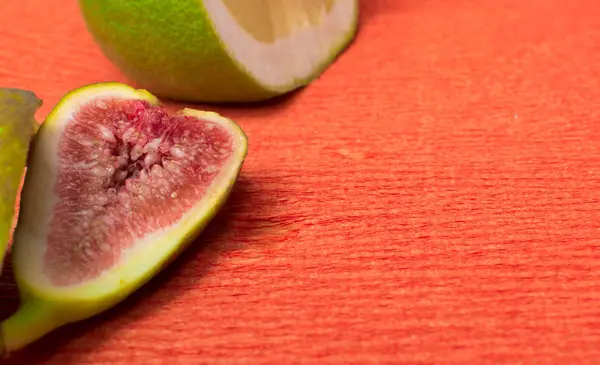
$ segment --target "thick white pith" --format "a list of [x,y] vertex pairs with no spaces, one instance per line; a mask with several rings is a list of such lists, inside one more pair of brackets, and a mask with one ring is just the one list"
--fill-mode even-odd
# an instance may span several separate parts
[[[322,15],[322,21],[316,25],[308,25],[304,27],[295,27],[294,31],[288,36],[282,37],[271,43],[260,42],[236,22],[235,18],[222,0],[203,0],[204,7],[208,12],[216,30],[230,54],[258,80],[269,87],[278,88],[287,86],[297,81],[310,77],[320,65],[329,60],[337,47],[346,41],[355,26],[357,10],[357,0],[337,0],[331,9]],[[264,14],[265,17],[285,17],[290,15],[282,11],[277,14]],[[256,21],[268,22],[268,18],[263,18]],[[289,6],[291,12],[297,6]]]
[[[122,287],[128,287],[152,270],[159,266],[177,247],[186,233],[219,202],[228,186],[237,173],[246,150],[246,143],[244,135],[234,123],[213,113],[201,112],[198,117],[215,122],[225,127],[234,137],[233,153],[219,175],[206,191],[206,195],[175,224],[135,242],[133,246],[123,251],[118,262],[99,277],[78,285],[59,287],[53,285],[43,273],[44,240],[48,231],[50,214],[56,201],[53,191],[56,180],[56,170],[57,162],[55,155],[58,140],[80,101],[87,101],[92,97],[103,97],[112,96],[139,99],[145,97],[137,91],[126,87],[113,87],[109,88],[83,90],[63,104],[56,110],[43,135],[38,137],[31,160],[31,173],[28,177],[25,188],[29,194],[24,194],[19,227],[15,235],[15,248],[13,252],[13,258],[19,279],[26,282],[31,290],[44,297],[56,297],[60,299],[67,297],[87,298],[107,295]],[[157,102],[152,97],[148,96],[151,102]],[[197,112],[186,110],[183,114]]]

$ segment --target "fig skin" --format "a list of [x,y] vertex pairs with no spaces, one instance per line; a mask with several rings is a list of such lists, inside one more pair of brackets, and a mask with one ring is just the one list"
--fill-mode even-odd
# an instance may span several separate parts
[[38,125],[34,115],[42,104],[42,100],[37,97],[32,91],[22,89],[6,88],[0,88],[0,213],[0,275],[2,274],[4,261],[10,238],[16,212],[15,211],[22,179],[25,169],[31,140],[37,129]]

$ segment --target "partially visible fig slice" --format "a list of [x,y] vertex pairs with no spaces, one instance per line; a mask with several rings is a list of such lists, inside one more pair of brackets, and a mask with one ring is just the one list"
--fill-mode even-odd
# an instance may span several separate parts
[[30,143],[38,125],[34,115],[43,102],[32,92],[27,90],[8,88],[0,88],[0,276],[2,272],[4,260],[14,222],[18,195],[25,169]]
[[170,117],[153,95],[119,83],[103,83],[86,86],[71,92],[57,105],[40,128],[34,140],[22,194],[19,220],[15,231],[12,253],[14,272],[23,299],[19,310],[0,325],[4,352],[10,352],[23,347],[64,324],[87,318],[113,306],[145,283],[195,239],[223,204],[238,176],[247,152],[247,137],[233,121],[214,113],[185,109]]

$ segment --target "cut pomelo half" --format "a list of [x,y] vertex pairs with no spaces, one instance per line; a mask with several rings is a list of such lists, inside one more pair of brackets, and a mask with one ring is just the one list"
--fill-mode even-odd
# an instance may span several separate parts
[[42,103],[32,91],[8,88],[0,88],[0,276],[3,270],[4,260],[15,218],[15,210],[22,179],[24,173],[31,140],[37,128],[37,123],[34,115]]
[[173,116],[169,116],[152,94],[117,83],[104,83],[86,86],[71,92],[57,105],[40,128],[33,143],[21,199],[20,214],[14,236],[12,254],[14,274],[23,299],[19,310],[0,325],[4,352],[19,349],[60,326],[89,317],[116,304],[146,282],[194,240],[223,204],[238,176],[247,152],[247,137],[233,121],[214,113],[185,109]]
[[78,0],[88,29],[104,53],[129,79],[158,96],[191,101],[218,102],[244,102],[264,100],[293,90],[309,83],[323,72],[353,40],[357,29],[359,6],[357,0],[151,0],[142,2],[115,0]]

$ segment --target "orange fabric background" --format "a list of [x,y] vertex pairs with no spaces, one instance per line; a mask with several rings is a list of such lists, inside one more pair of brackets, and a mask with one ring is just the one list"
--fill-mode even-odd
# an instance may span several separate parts
[[[278,103],[250,108],[210,107],[238,120],[250,138],[249,156],[230,201],[202,238],[168,269],[123,304],[91,320],[63,328],[12,357],[7,364],[473,364],[501,363],[600,364],[600,245],[598,211],[600,204],[600,51],[600,5],[597,1],[537,0],[363,0],[360,30],[355,43],[322,77],[306,89]],[[101,54],[86,31],[74,0],[4,0],[0,12],[0,85],[33,89],[45,102],[38,117],[42,118],[67,90],[89,83],[108,80],[127,81]],[[0,288],[2,315],[7,316],[18,303],[8,268]]]

